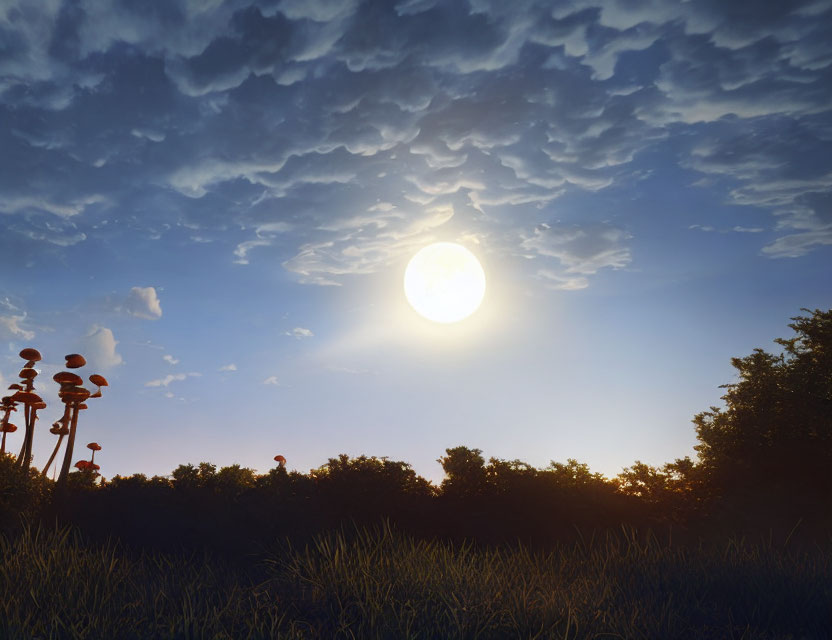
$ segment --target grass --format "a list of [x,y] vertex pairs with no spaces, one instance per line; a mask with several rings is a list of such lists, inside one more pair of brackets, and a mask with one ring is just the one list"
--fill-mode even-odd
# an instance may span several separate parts
[[829,549],[798,550],[734,539],[720,545],[677,547],[625,530],[540,553],[521,546],[486,548],[415,539],[384,527],[321,535],[302,550],[283,544],[258,554],[247,567],[201,554],[128,552],[115,543],[87,544],[71,530],[24,527],[21,533],[0,540],[0,638],[422,638],[627,638],[811,639],[829,637],[832,596],[832,554]]

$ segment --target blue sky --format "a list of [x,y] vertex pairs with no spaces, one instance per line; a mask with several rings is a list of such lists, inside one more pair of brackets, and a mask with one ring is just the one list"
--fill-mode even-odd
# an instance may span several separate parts
[[[80,351],[112,385],[80,420],[79,440],[99,442],[102,474],[168,473],[178,464],[203,460],[267,470],[279,452],[292,468],[305,471],[342,452],[404,459],[428,479],[442,478],[436,458],[460,443],[540,466],[574,457],[611,476],[638,459],[657,465],[694,452],[693,414],[719,402],[719,385],[733,380],[729,360],[788,332],[785,323],[803,307],[829,308],[832,251],[832,1],[750,3],[574,0],[569,2],[288,0],[278,2],[5,0],[0,6],[0,310],[2,384],[14,382],[21,348],[35,345],[45,356],[38,388],[49,402],[35,438],[35,465],[42,464],[53,446],[46,426],[61,413],[52,378],[66,353]],[[479,257],[489,278],[487,296],[477,314],[453,326],[434,325],[412,312],[401,291],[404,268],[415,251],[434,241],[461,242]]]

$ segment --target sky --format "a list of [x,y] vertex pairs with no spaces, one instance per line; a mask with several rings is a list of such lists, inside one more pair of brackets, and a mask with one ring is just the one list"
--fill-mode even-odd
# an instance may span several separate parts
[[[519,459],[540,467],[572,457],[611,477],[637,460],[657,465],[694,453],[693,415],[721,402],[719,385],[735,380],[730,360],[791,333],[786,324],[803,307],[829,309],[832,287],[832,1],[753,2],[630,0],[447,0],[117,1],[0,0],[0,383],[16,382],[20,349],[33,345],[44,353],[36,388],[48,403],[36,430],[34,465],[42,466],[54,443],[47,426],[62,413],[53,376],[67,353],[78,352],[111,384],[80,418],[78,444],[97,441],[102,475],[166,474],[182,463],[241,464],[265,473],[279,453],[303,473],[342,453],[403,459],[431,481],[443,478],[437,458],[458,444],[482,449],[485,458]],[[485,299],[475,315],[449,326],[418,316],[403,297],[403,270],[416,251],[436,241],[458,242],[477,255],[488,277]],[[20,431],[8,437],[12,452],[19,447]]]

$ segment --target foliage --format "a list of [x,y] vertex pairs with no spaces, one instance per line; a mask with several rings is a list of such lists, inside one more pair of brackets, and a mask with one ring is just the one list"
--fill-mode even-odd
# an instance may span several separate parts
[[16,526],[20,516],[27,517],[35,517],[42,512],[50,496],[50,482],[42,477],[32,469],[22,469],[13,456],[8,454],[0,455],[0,527],[7,528]]
[[[731,359],[740,381],[726,385],[725,409],[714,407],[697,415],[694,422],[699,443],[696,448],[703,468],[704,488],[712,495],[723,498],[730,511],[740,505],[746,511],[756,509],[761,512],[780,512],[792,518],[796,515],[829,517],[828,497],[832,489],[832,476],[827,472],[832,466],[832,311],[815,310],[808,316],[797,316],[789,326],[796,332],[792,338],[775,340],[783,347],[783,353],[774,355],[757,348],[747,357]],[[827,508],[815,513],[822,504]]]
[[131,553],[114,542],[91,543],[69,529],[25,528],[20,536],[0,536],[0,610],[0,636],[12,640],[34,638],[270,638],[292,640],[304,638],[572,638],[624,637],[668,640],[694,638],[796,639],[825,637],[828,627],[828,602],[832,594],[832,554],[827,547],[803,551],[772,544],[730,540],[720,545],[683,547],[626,529],[541,552],[522,546],[487,548],[414,539],[385,526],[319,535],[303,548],[280,544],[271,551],[237,564],[204,554]]

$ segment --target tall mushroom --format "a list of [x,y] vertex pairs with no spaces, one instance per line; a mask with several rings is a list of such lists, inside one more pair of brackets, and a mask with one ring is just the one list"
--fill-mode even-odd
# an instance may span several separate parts
[[[79,411],[87,406],[83,403],[90,397],[100,397],[100,388],[108,385],[106,379],[98,375],[90,376],[91,381],[99,387],[95,395],[88,390],[80,386],[83,381],[79,377],[69,372],[61,372],[53,378],[61,385],[59,396],[66,406],[65,413],[64,425],[68,424],[69,430],[66,449],[61,469],[57,481],[57,486],[64,487],[69,471],[73,454]],[[65,357],[67,368],[79,368],[86,364],[85,358],[78,354],[70,354]]]
[[[64,414],[61,419],[55,422],[49,430],[51,434],[59,436],[55,447],[42,471],[42,476],[46,477],[47,473],[59,450],[64,438],[69,432],[69,422],[71,415],[71,405],[66,404]],[[81,378],[68,372],[63,372],[55,375],[54,379],[64,375],[75,376],[80,382]],[[83,403],[78,406],[79,411],[87,409],[87,405]]]
[[34,430],[34,424],[37,419],[37,413],[38,407],[46,407],[39,395],[31,391],[17,391],[12,397],[14,401],[24,404],[25,433],[21,457],[19,464],[22,469],[28,469],[31,461],[32,453],[32,446]]
[[34,364],[42,359],[40,352],[32,348],[25,348],[18,355],[27,362],[19,374],[22,383],[14,397],[16,401],[24,404],[24,439],[17,463],[22,469],[28,469],[32,456],[32,446],[35,422],[37,418],[37,408],[33,405],[44,406],[41,398],[33,393],[34,387],[34,380],[39,373],[33,368]]

